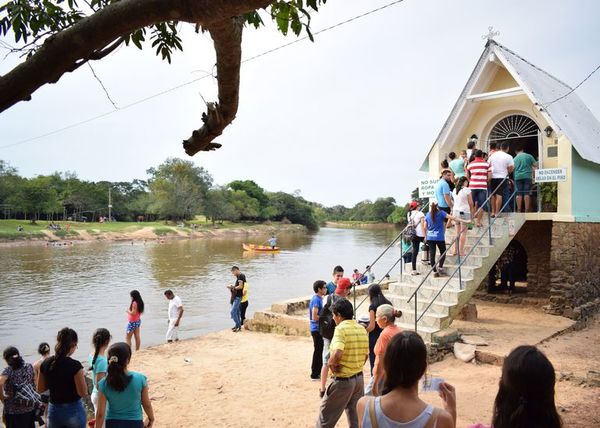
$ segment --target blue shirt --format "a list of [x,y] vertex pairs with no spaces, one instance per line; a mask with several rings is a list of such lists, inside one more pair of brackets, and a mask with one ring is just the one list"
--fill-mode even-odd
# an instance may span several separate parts
[[[97,385],[96,380],[97,374],[102,373],[107,373],[108,366],[107,357],[100,355],[98,355],[94,364],[92,371],[93,392],[97,392]],[[92,368],[93,355],[88,356],[88,365]]]
[[331,280],[326,286],[327,288],[327,294],[334,294],[337,287]]
[[430,212],[425,216],[425,220],[427,225],[427,240],[436,241],[445,241],[445,227],[444,222],[447,216],[446,212],[440,210],[432,221],[431,212]]
[[143,374],[130,371],[131,380],[124,391],[119,392],[109,387],[106,383],[106,378],[101,379],[98,385],[98,389],[105,395],[108,403],[108,410],[106,416],[106,420],[116,419],[117,420],[143,420],[141,400],[142,392],[143,388],[147,386],[147,379]]
[[444,208],[449,208],[449,207],[444,197],[447,193],[451,198],[451,193],[449,185],[446,180],[442,178],[438,182],[435,187],[435,195],[438,202],[438,206]]
[[313,308],[316,307],[318,308],[317,313],[319,314],[321,311],[323,307],[323,301],[321,296],[317,294],[315,294],[311,299],[309,306],[310,331],[313,332],[317,332],[318,330],[318,321],[314,320],[313,320],[312,316]]

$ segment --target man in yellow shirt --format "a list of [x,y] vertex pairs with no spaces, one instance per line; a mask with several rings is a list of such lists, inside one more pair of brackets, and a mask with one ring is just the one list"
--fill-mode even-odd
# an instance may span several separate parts
[[358,428],[358,418],[356,407],[359,398],[363,396],[364,392],[363,367],[369,355],[368,335],[364,327],[360,326],[353,318],[353,306],[347,299],[342,298],[335,302],[332,307],[333,318],[337,326],[330,345],[330,356],[328,365],[332,375],[330,383],[321,402],[319,417],[316,424],[316,428],[334,428],[345,409],[350,428]]

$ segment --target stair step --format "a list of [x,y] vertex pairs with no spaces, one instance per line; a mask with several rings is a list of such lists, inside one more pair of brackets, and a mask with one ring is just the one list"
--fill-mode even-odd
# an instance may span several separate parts
[[[426,279],[424,284],[434,287],[438,289],[445,284],[449,277],[449,275],[453,272],[446,268],[447,275],[439,277],[434,277],[434,274],[432,272]],[[419,275],[404,274],[399,282],[406,284],[410,284],[416,287],[422,282],[426,275],[429,269],[424,271]],[[459,282],[458,275],[456,275],[452,278],[451,278],[446,288],[452,288],[458,290],[461,288]],[[473,278],[462,277],[462,289],[468,285],[466,283]]]
[[[459,290],[450,286],[450,284],[439,294],[438,300],[454,305],[458,303],[460,295],[465,291]],[[422,299],[426,301],[434,298],[440,290],[440,286],[423,285],[419,290],[417,297],[417,303]],[[408,298],[417,290],[417,284],[406,284],[402,287],[398,287],[393,290],[390,290],[391,293]],[[410,302],[414,305],[414,302]]]
[[[392,303],[394,307],[401,310],[405,313],[410,312],[414,313],[414,301],[408,302],[409,296],[391,295],[385,295]],[[438,298],[433,303],[428,310],[428,313],[432,313],[446,316],[450,313],[450,309],[456,305],[455,303],[442,301]],[[422,313],[432,301],[431,299],[417,299],[417,312]]]

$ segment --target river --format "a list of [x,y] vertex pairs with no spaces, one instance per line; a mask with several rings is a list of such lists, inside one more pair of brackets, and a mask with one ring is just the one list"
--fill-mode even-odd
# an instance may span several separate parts
[[[314,234],[288,234],[278,236],[278,244],[284,249],[276,254],[243,253],[241,244],[244,238],[177,240],[158,243],[128,242],[79,243],[66,247],[21,246],[0,248],[0,350],[10,345],[16,346],[29,360],[33,359],[39,342],[45,341],[54,346],[57,331],[67,325],[79,333],[79,346],[75,356],[82,359],[89,353],[92,332],[99,327],[109,328],[114,341],[124,340],[129,293],[133,289],[139,290],[147,306],[142,319],[142,347],[163,343],[166,326],[167,301],[162,292],[170,287],[182,298],[185,311],[180,330],[180,338],[188,338],[232,327],[229,315],[229,294],[225,286],[233,282],[230,267],[237,264],[248,278],[249,290],[248,319],[257,310],[268,308],[275,301],[312,294],[312,283],[318,279],[329,281],[333,267],[340,263],[346,270],[346,276],[350,276],[354,268],[361,270],[375,258],[393,238],[397,232],[392,229],[379,230],[323,228]],[[400,255],[397,247],[387,253],[374,268],[378,280]],[[266,237],[253,237],[254,242],[266,241]]]

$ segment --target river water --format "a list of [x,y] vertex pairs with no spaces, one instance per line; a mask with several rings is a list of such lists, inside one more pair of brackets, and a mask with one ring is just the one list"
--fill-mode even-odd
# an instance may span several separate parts
[[[236,264],[247,277],[249,286],[248,319],[257,310],[268,308],[275,301],[312,294],[312,283],[318,279],[329,281],[333,267],[340,263],[346,270],[346,276],[351,276],[353,267],[361,270],[375,258],[395,236],[396,230],[374,230],[323,228],[315,234],[291,234],[278,236],[278,244],[284,249],[277,254],[243,253],[241,244],[246,238],[178,240],[163,243],[80,243],[67,247],[22,246],[0,248],[0,350],[10,345],[16,346],[22,354],[32,359],[40,342],[47,341],[53,348],[57,331],[68,325],[79,334],[79,346],[75,356],[82,359],[89,353],[92,332],[99,327],[109,328],[114,341],[124,340],[129,293],[133,289],[139,290],[147,306],[142,319],[142,347],[163,343],[166,326],[167,301],[163,294],[164,290],[170,288],[182,298],[185,311],[180,330],[180,338],[188,338],[228,328],[234,325],[229,317],[229,291],[224,287],[234,281],[229,269]],[[378,280],[396,260],[400,251],[395,247],[374,266]],[[266,236],[252,238],[257,243],[266,240]]]

